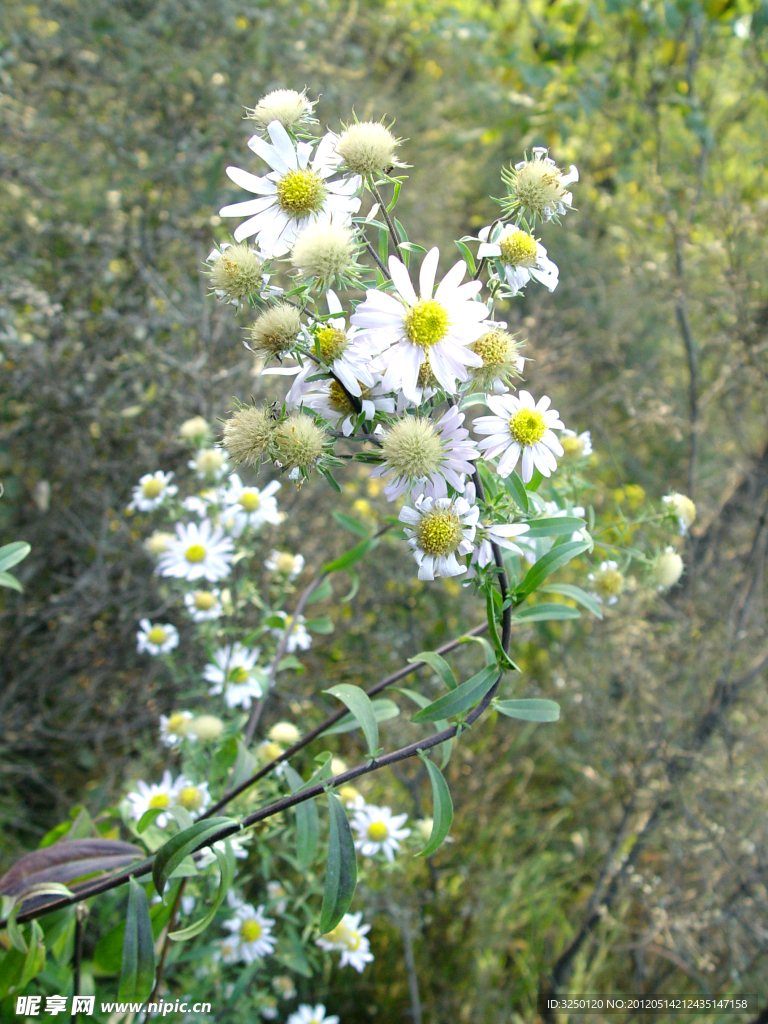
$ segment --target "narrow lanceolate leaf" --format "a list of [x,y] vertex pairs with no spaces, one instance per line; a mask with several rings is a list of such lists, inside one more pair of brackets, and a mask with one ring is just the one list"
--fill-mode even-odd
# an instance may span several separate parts
[[533,565],[518,588],[517,595],[521,598],[531,593],[539,587],[546,577],[569,562],[573,558],[587,550],[591,546],[589,541],[572,541],[552,549]]
[[0,571],[7,570],[22,561],[30,553],[31,547],[28,543],[18,541],[0,547]]
[[544,699],[517,699],[511,700],[494,701],[493,706],[496,710],[508,717],[535,722],[552,722],[560,719],[560,708],[557,702]]
[[353,838],[346,813],[340,800],[332,793],[328,793],[330,816],[330,827],[328,856],[325,883],[319,928],[321,935],[329,932],[340,922],[350,905],[355,891],[357,878],[356,857]]
[[214,846],[213,851],[218,861],[220,872],[220,880],[215,899],[213,904],[207,913],[197,921],[185,928],[169,933],[169,938],[178,942],[190,939],[198,935],[209,926],[228,891],[234,877],[235,868],[234,857],[230,841],[226,839],[225,844],[225,850],[221,851]]
[[143,852],[139,847],[121,841],[101,839],[80,839],[70,840],[66,838],[57,842],[24,855],[0,878],[0,893],[15,896],[34,886],[51,882],[64,884],[85,876],[127,865],[133,860],[142,858]]
[[[319,818],[315,800],[309,799],[295,806],[297,833],[296,841],[297,853],[297,861],[302,869],[306,870],[314,860],[318,844],[319,830]],[[301,775],[288,765],[284,765],[284,772],[292,793],[297,792],[304,785]]]
[[446,660],[440,655],[435,652],[421,652],[413,657],[408,659],[408,663],[424,663],[430,666],[441,679],[449,689],[456,689],[458,682],[452,669]]
[[555,593],[569,598],[580,604],[601,620],[603,615],[602,609],[595,597],[577,586],[569,584],[549,584],[539,588],[539,593]]
[[145,1000],[150,994],[154,978],[155,963],[153,937],[146,892],[132,877],[129,881],[129,897],[123,946],[122,965],[118,993],[118,998],[122,1000]]
[[467,636],[460,639],[461,644],[472,642],[477,643],[482,646],[484,652],[486,668],[496,664],[496,656],[492,646],[485,637],[477,636]]
[[15,590],[23,594],[23,587],[16,577],[12,574],[3,570],[0,574],[0,586]]
[[378,538],[373,537],[362,542],[349,550],[337,559],[323,566],[322,571],[327,573],[349,568],[362,558],[378,544]]
[[375,756],[378,749],[378,725],[374,709],[371,700],[362,688],[349,684],[338,684],[324,691],[342,701],[359,723],[363,731],[367,743],[370,756]]
[[428,843],[418,856],[429,856],[442,844],[449,832],[453,817],[453,804],[448,786],[440,770],[428,757],[422,757],[423,762],[427,768],[432,786],[433,802],[433,821],[431,834]]
[[571,534],[586,527],[586,520],[573,516],[562,516],[530,520],[528,523],[529,529],[524,539],[564,535]]
[[484,669],[449,693],[438,699],[414,715],[412,721],[416,723],[425,722],[431,722],[441,719],[446,719],[469,709],[480,700],[491,689],[499,675],[499,668],[495,665]]
[[334,511],[332,514],[334,519],[351,532],[362,538],[369,538],[369,529],[363,524],[342,512]]
[[[394,687],[393,689],[407,697],[423,709],[430,705],[429,698],[418,692],[411,689]],[[452,749],[452,740],[448,739],[441,744],[443,752],[441,767],[444,769],[449,761]],[[443,719],[436,719],[432,723],[435,732],[440,732],[448,727],[448,721]]]
[[473,255],[467,246],[462,242],[457,240],[455,243],[467,265],[470,275],[472,276],[477,272]]
[[526,512],[529,512],[529,500],[525,486],[517,473],[513,470],[504,482],[508,491],[520,508]]
[[225,817],[217,817],[200,821],[174,836],[160,848],[156,854],[152,872],[154,883],[158,893],[162,896],[166,881],[186,857],[190,855],[209,838],[228,826],[237,828],[238,824],[235,820]]
[[564,604],[548,603],[525,606],[514,611],[512,622],[525,622],[576,619],[580,618],[581,613],[576,609]]
[[[377,723],[389,720],[400,715],[400,709],[394,702],[385,698],[372,700],[372,705]],[[321,735],[325,736],[347,732],[361,727],[358,721],[352,714],[347,714],[335,724],[324,731]]]

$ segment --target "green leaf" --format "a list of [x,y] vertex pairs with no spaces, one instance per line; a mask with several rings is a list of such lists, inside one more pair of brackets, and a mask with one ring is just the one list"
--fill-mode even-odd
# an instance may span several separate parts
[[147,827],[153,823],[157,817],[165,812],[166,808],[150,808],[143,813],[136,826],[136,832],[139,834],[143,833]]
[[462,242],[457,240],[455,243],[467,265],[470,275],[474,275],[476,271],[475,261],[473,255],[467,246]]
[[23,936],[21,929],[16,920],[16,916],[22,904],[18,903],[8,916],[6,925],[8,933],[8,937],[10,940],[13,948],[24,954],[28,953],[28,946]]
[[351,532],[364,539],[369,538],[369,529],[363,524],[342,512],[334,511],[332,514],[334,519]]
[[224,853],[214,846],[213,851],[219,863],[220,875],[220,880],[215,899],[210,909],[202,918],[185,928],[169,933],[169,938],[178,942],[185,941],[194,937],[206,929],[212,921],[231,885],[235,870],[234,856],[230,841],[226,838]]
[[329,847],[323,898],[319,927],[320,933],[325,935],[337,925],[349,908],[355,891],[357,878],[356,857],[354,843],[346,813],[340,800],[335,794],[328,792],[330,819]]
[[[124,920],[100,939],[94,951],[94,964],[104,973],[108,975],[118,974],[120,972],[126,921]],[[152,929],[154,940],[158,937],[170,918],[179,882],[174,884],[168,902],[154,904],[150,909],[149,914],[152,925]]]
[[550,722],[557,721],[560,717],[560,708],[557,702],[544,699],[519,699],[511,700],[494,701],[492,706],[502,714],[512,718],[535,722]]
[[[427,708],[430,704],[430,699],[419,692],[408,688],[393,687],[392,689],[402,694],[414,702],[420,708]],[[450,738],[439,745],[443,749],[442,764],[442,768],[445,768],[449,761],[452,748],[452,741]],[[443,719],[439,719],[432,722],[435,732],[439,732],[447,728],[449,724],[447,720]]]
[[[297,845],[297,860],[302,870],[306,870],[311,864],[314,859],[317,849],[319,833],[319,818],[314,798],[295,805],[297,833],[296,841]],[[302,778],[291,766],[286,764],[283,769],[292,793],[298,792],[304,785]]]
[[518,474],[513,470],[510,474],[504,481],[506,487],[508,491],[520,508],[527,512],[529,511],[529,502],[526,488]]
[[430,704],[425,708],[415,714],[412,719],[413,723],[426,722],[432,722],[438,719],[449,718],[469,709],[480,700],[491,689],[499,675],[499,669],[495,664],[493,667],[485,668],[452,691]]
[[352,570],[347,570],[349,576],[351,581],[351,586],[349,592],[339,600],[344,603],[351,601],[356,595],[359,589],[360,581],[358,574]]
[[539,593],[555,593],[569,598],[579,603],[599,619],[603,619],[603,614],[602,609],[598,601],[593,596],[577,586],[569,584],[550,584],[539,588]]
[[123,945],[122,962],[118,993],[118,998],[122,1000],[145,1000],[152,990],[155,966],[153,937],[146,893],[144,888],[136,882],[134,878],[129,878],[129,898]]
[[408,659],[408,663],[424,663],[430,666],[442,680],[448,688],[452,690],[456,688],[457,684],[457,680],[452,668],[443,657],[435,652],[421,652],[413,657]]
[[520,608],[515,611],[512,618],[513,622],[524,622],[558,620],[579,619],[581,613],[576,609],[564,604],[552,603],[541,603]]
[[317,466],[318,471],[324,476],[330,485],[336,492],[341,493],[341,487],[331,472],[326,468],[322,466]]
[[156,889],[162,898],[166,881],[186,857],[190,855],[209,838],[226,827],[239,825],[236,821],[227,817],[215,817],[196,822],[192,827],[181,832],[174,836],[159,849],[155,857],[152,873]]
[[585,527],[586,520],[573,516],[563,516],[531,520],[528,522],[529,528],[528,532],[524,534],[525,539],[571,534]]
[[378,724],[371,700],[362,688],[348,684],[339,684],[324,691],[342,701],[359,723],[362,729],[368,745],[369,756],[374,757],[378,749]]
[[314,619],[307,620],[305,624],[307,629],[311,632],[317,634],[329,634],[333,632],[335,627],[333,622],[328,615]]
[[536,492],[541,484],[544,478],[540,471],[538,469],[534,468],[532,479],[527,483],[527,489],[532,492]]
[[332,754],[328,751],[324,751],[314,759],[318,767],[308,781],[302,783],[299,789],[303,790],[311,787],[318,783],[324,782],[331,778],[332,774]]
[[252,753],[248,750],[240,738],[236,738],[237,748],[237,756],[231,772],[228,784],[228,789],[235,789],[254,774],[256,770],[256,759]]
[[0,573],[0,586],[15,590],[23,594],[23,587],[22,585],[13,574],[4,571]]
[[[386,699],[379,699],[371,701],[377,723],[392,719],[400,714],[400,709],[393,701]],[[325,736],[353,731],[361,726],[353,714],[347,714],[336,723],[324,731],[321,735]]]
[[373,537],[362,542],[349,550],[337,559],[328,563],[323,567],[322,571],[328,573],[348,568],[353,565],[361,559],[378,544],[378,538]]
[[467,636],[458,641],[462,644],[465,643],[474,642],[479,644],[483,647],[485,658],[485,663],[486,667],[490,667],[496,664],[496,655],[492,646],[485,637],[479,636]]
[[534,564],[528,572],[517,590],[517,596],[521,598],[533,592],[544,580],[549,575],[566,564],[573,558],[587,550],[590,546],[590,541],[572,541],[552,549]]
[[16,987],[19,991],[24,987],[45,968],[46,951],[43,933],[38,921],[34,920],[31,923],[31,933],[28,948],[19,980]]
[[422,760],[426,767],[432,784],[433,806],[433,821],[431,833],[428,843],[418,856],[429,856],[441,845],[447,836],[453,819],[453,806],[449,788],[440,770],[428,757],[422,755]]
[[325,579],[313,590],[305,600],[305,604],[309,604],[329,598],[333,595],[333,591],[331,583],[329,579]]
[[500,600],[500,596],[497,591],[492,590],[486,594],[487,610],[487,617],[489,629],[494,646],[496,650],[497,658],[501,660],[501,664],[509,667],[514,671],[519,671],[519,668],[505,651],[498,633],[495,611],[495,600]]
[[31,550],[31,546],[25,542],[17,541],[0,547],[0,572],[12,567],[27,557]]

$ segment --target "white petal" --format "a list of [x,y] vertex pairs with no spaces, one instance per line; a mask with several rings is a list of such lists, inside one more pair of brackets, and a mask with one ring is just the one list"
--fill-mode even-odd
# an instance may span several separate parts
[[411,305],[414,305],[417,301],[417,297],[407,270],[404,264],[394,256],[390,256],[388,263],[389,270],[392,282],[403,299]]
[[466,273],[466,264],[463,260],[459,260],[447,273],[442,280],[435,294],[436,301],[449,303],[455,291],[461,283]]
[[295,148],[284,126],[278,121],[273,121],[268,125],[267,130],[276,151],[288,169],[293,170],[298,169],[298,160]]
[[237,167],[231,166],[226,167],[226,174],[234,183],[247,190],[253,193],[261,195],[274,195],[276,191],[276,186],[265,177],[260,177]]
[[433,247],[425,256],[422,262],[419,279],[421,299],[427,299],[432,298],[435,277],[439,260],[439,248]]

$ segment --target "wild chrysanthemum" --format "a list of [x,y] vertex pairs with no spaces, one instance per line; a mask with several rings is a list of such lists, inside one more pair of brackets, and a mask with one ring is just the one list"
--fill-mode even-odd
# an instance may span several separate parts
[[194,622],[212,621],[220,617],[224,611],[220,599],[220,591],[217,587],[211,590],[198,590],[189,592],[184,595],[185,605]]
[[275,446],[275,430],[276,424],[269,409],[252,406],[242,406],[234,412],[224,425],[222,443],[233,460],[239,464],[258,466],[263,460],[271,455]]
[[361,412],[357,412],[347,391],[336,379],[305,383],[307,375],[303,373],[296,380],[286,398],[286,403],[289,408],[302,407],[311,409],[346,436],[353,435],[359,414],[367,421],[373,420],[377,412],[393,414],[395,410],[395,399],[385,395],[380,384],[376,383],[373,387],[368,387],[357,381],[361,392],[358,396],[361,406]]
[[293,580],[302,572],[305,562],[303,556],[299,554],[295,555],[289,552],[285,552],[273,549],[264,564],[267,569],[271,572],[278,573],[289,581]]
[[355,914],[345,914],[341,921],[332,931],[321,936],[316,940],[316,944],[321,948],[327,951],[340,951],[341,955],[340,962],[341,967],[349,965],[359,972],[363,971],[366,963],[372,962],[374,958],[370,951],[370,941],[365,937],[371,926],[361,924],[362,912]]
[[509,215],[523,214],[535,222],[537,217],[544,221],[562,215],[572,207],[572,194],[567,187],[579,179],[578,169],[573,164],[567,173],[559,169],[545,147],[534,147],[530,157],[502,171],[502,179],[507,186],[508,194],[501,202],[505,213]]
[[577,435],[575,431],[570,430],[566,428],[562,430],[559,438],[564,454],[564,458],[570,461],[576,461],[587,457],[591,455],[593,451],[591,439],[591,431],[586,431]]
[[298,310],[288,303],[280,303],[266,309],[249,328],[249,340],[245,345],[262,359],[279,358],[292,348],[302,328]]
[[519,354],[520,343],[500,325],[493,325],[469,347],[482,358],[482,366],[470,368],[470,375],[484,392],[497,394],[507,392],[511,377],[520,377],[524,364],[524,359]]
[[204,578],[210,582],[215,582],[229,574],[231,561],[234,554],[234,545],[232,539],[225,536],[223,530],[219,527],[214,528],[208,518],[199,523],[176,524],[177,537],[170,542],[168,550],[160,556],[158,563],[158,571],[161,575],[192,580]]
[[279,640],[283,637],[285,631],[289,631],[286,649],[287,653],[293,653],[297,650],[308,650],[312,642],[312,637],[307,630],[304,624],[306,620],[301,615],[296,618],[288,615],[284,612],[280,611],[275,614],[283,619],[284,624],[282,628],[276,627],[271,629],[272,634]]
[[339,1017],[335,1015],[326,1015],[326,1007],[322,1004],[318,1004],[313,1006],[306,1004],[301,1004],[294,1013],[289,1016],[287,1020],[287,1024],[339,1024]]
[[262,97],[256,107],[251,109],[246,109],[247,118],[256,122],[257,127],[263,130],[273,121],[277,121],[287,129],[293,128],[300,123],[310,121],[313,109],[314,103],[308,100],[304,92],[299,92],[289,89],[280,89],[271,92]]
[[367,805],[355,811],[350,827],[357,833],[354,846],[365,856],[373,856],[381,851],[390,863],[394,861],[394,854],[399,848],[400,842],[411,834],[410,828],[402,828],[408,817],[407,813],[392,816],[391,808]]
[[623,590],[626,582],[623,574],[619,571],[617,562],[613,560],[606,560],[601,563],[598,571],[589,574],[588,578],[593,584],[595,598],[601,603],[606,602],[609,606],[617,603],[619,596]]
[[274,480],[261,489],[254,486],[245,487],[238,474],[232,474],[229,478],[229,486],[224,495],[224,510],[221,517],[222,523],[234,537],[239,537],[246,527],[257,528],[268,522],[276,525],[282,522],[274,494],[282,487],[279,481]]
[[210,427],[207,421],[204,417],[198,415],[187,420],[182,423],[179,429],[179,433],[180,437],[186,440],[199,440],[206,436],[210,431]]
[[190,730],[190,724],[193,719],[192,713],[185,711],[173,712],[170,716],[160,715],[159,719],[160,737],[164,745],[172,748],[179,747],[185,738],[196,739],[195,735]]
[[674,492],[663,497],[662,500],[671,514],[677,517],[681,536],[685,534],[696,519],[696,507],[694,502],[687,496],[678,492]]
[[[493,542],[500,547],[522,556],[523,552],[514,541],[529,531],[530,527],[527,523],[507,524],[485,524],[478,522],[476,535],[473,546],[471,565],[479,565],[482,569],[494,559],[492,546]],[[472,507],[476,501],[476,488],[473,482],[469,480],[464,489],[463,497]],[[474,575],[474,570],[470,570],[469,576]]]
[[265,672],[257,666],[259,648],[250,649],[236,642],[231,645],[227,644],[215,652],[211,663],[206,665],[203,672],[204,679],[213,685],[209,688],[209,695],[223,694],[228,708],[240,707],[249,709],[253,699],[263,695],[266,678]]
[[250,963],[273,953],[277,940],[271,933],[275,919],[265,918],[263,905],[256,908],[249,904],[242,904],[236,911],[234,917],[222,923],[231,933],[222,943],[221,948],[222,958],[225,963],[245,962]]
[[[175,782],[170,771],[166,770],[163,774],[161,782],[157,784],[148,784],[142,780],[138,781],[136,790],[127,794],[131,817],[138,821],[147,810],[154,809],[166,810],[177,803],[177,791],[187,782],[181,774]],[[156,818],[155,822],[161,829],[168,824],[168,814],[162,813]]]
[[168,544],[174,540],[173,534],[161,531],[154,531],[152,535],[143,542],[143,546],[147,552],[153,555],[159,555],[168,550]]
[[528,391],[522,391],[517,395],[487,396],[487,403],[495,415],[476,418],[473,422],[473,428],[478,434],[489,435],[477,444],[487,460],[500,455],[497,471],[501,477],[508,477],[522,456],[522,479],[526,483],[532,479],[534,467],[547,478],[557,468],[556,455],[562,456],[563,450],[553,430],[564,427],[556,410],[549,410],[550,398],[542,397],[537,404]]
[[248,217],[233,233],[237,242],[256,234],[261,252],[267,257],[279,257],[288,252],[299,233],[313,221],[328,221],[347,222],[360,207],[360,199],[355,196],[362,183],[358,176],[330,181],[336,170],[337,159],[335,152],[336,137],[329,133],[321,140],[311,164],[312,143],[300,141],[294,144],[284,127],[276,120],[266,126],[272,145],[257,134],[248,141],[249,147],[273,169],[266,176],[260,177],[235,167],[227,167],[226,173],[233,182],[260,197],[224,207],[219,211],[222,217]]
[[202,741],[209,741],[218,738],[224,730],[224,724],[221,719],[216,716],[210,715],[202,715],[193,719],[188,728],[188,734]]
[[199,450],[194,458],[188,462],[189,468],[194,470],[199,479],[210,477],[217,480],[224,476],[228,469],[225,453],[217,448],[208,448]]
[[173,473],[165,473],[158,470],[151,474],[146,474],[140,478],[138,485],[133,488],[132,499],[127,508],[144,512],[153,511],[161,505],[167,497],[175,495],[179,489],[170,483],[174,475]]
[[348,171],[363,176],[380,173],[394,164],[396,151],[400,142],[382,122],[369,121],[351,124],[340,134],[336,143],[336,150]]
[[466,572],[467,566],[459,564],[456,556],[471,554],[479,513],[477,506],[472,506],[463,498],[435,498],[427,496],[417,498],[414,507],[404,507],[399,514],[399,520],[406,524],[405,531],[419,569],[418,576],[419,580],[432,580],[438,577],[456,576]]
[[350,322],[360,327],[382,353],[381,360],[385,370],[382,381],[385,391],[401,388],[408,401],[418,402],[420,398],[417,386],[421,365],[427,362],[438,383],[449,393],[455,393],[457,382],[468,380],[467,366],[482,366],[482,359],[468,347],[486,330],[483,323],[488,317],[488,307],[473,298],[482,286],[478,280],[461,285],[467,265],[461,260],[446,274],[435,292],[434,285],[440,251],[434,247],[424,257],[420,271],[420,296],[417,296],[405,265],[393,256],[389,261],[389,272],[398,297],[379,290],[367,290],[365,301],[358,306]]
[[528,232],[514,225],[496,225],[491,236],[491,226],[483,228],[478,235],[481,241],[477,254],[479,258],[494,258],[500,261],[504,269],[504,276],[513,295],[517,294],[532,278],[547,287],[550,292],[557,288],[559,273],[557,265],[547,257],[547,249]]
[[218,298],[227,300],[238,305],[245,299],[260,292],[264,283],[263,264],[256,251],[246,244],[232,244],[224,242],[212,250],[207,259],[210,268],[209,275],[211,287]]
[[137,653],[147,653],[154,656],[168,653],[179,645],[179,633],[175,626],[168,624],[152,624],[149,619],[144,618],[140,622],[140,630],[137,634]]
[[268,734],[268,738],[272,741],[279,744],[285,744],[289,746],[297,742],[301,735],[295,724],[285,721],[281,721],[272,726]]
[[358,247],[353,230],[344,224],[332,221],[309,223],[297,237],[291,250],[291,262],[302,278],[315,280],[321,287],[326,287],[350,274],[354,274]]
[[667,546],[663,552],[655,559],[652,569],[653,579],[659,591],[665,591],[674,586],[680,579],[684,570],[684,562],[681,556],[671,546]]
[[180,786],[177,781],[176,801],[177,805],[182,807],[186,810],[195,818],[206,809],[211,800],[207,782],[196,784],[185,778]]
[[371,476],[375,478],[392,474],[392,478],[385,488],[384,494],[391,501],[406,493],[412,486],[430,481],[433,485],[435,496],[443,497],[447,495],[446,481],[460,492],[464,486],[464,474],[473,473],[472,460],[478,459],[480,454],[474,442],[469,437],[469,431],[462,426],[465,417],[456,406],[451,406],[436,423],[428,418],[408,416],[398,421],[381,435],[381,450],[383,464],[372,471]]
[[314,467],[323,454],[327,437],[326,431],[309,416],[297,412],[278,425],[275,434],[277,455],[280,465],[289,471],[297,470],[306,473]]

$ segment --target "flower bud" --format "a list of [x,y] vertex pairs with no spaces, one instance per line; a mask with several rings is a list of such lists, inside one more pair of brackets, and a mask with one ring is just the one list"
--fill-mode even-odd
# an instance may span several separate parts
[[356,246],[354,233],[343,224],[314,222],[309,224],[297,237],[291,252],[291,262],[304,278],[315,278],[325,286],[353,269],[355,260]]
[[693,523],[696,517],[696,507],[694,502],[690,498],[683,494],[676,492],[667,495],[662,498],[663,503],[667,506],[671,514],[677,517],[680,527],[680,531],[683,535]]
[[290,129],[303,120],[310,120],[314,104],[306,99],[305,94],[290,89],[274,90],[263,97],[254,109],[247,109],[247,117],[256,122],[257,128],[264,129],[273,121],[277,119],[285,128]]
[[659,590],[663,591],[671,588],[679,581],[684,570],[684,562],[682,557],[669,545],[653,564],[653,578]]
[[284,748],[276,742],[267,740],[259,744],[256,749],[256,754],[259,761],[262,765],[266,765],[279,757],[284,752]]
[[180,436],[184,439],[191,440],[197,440],[208,434],[210,428],[208,423],[204,417],[198,415],[187,420],[182,423],[179,432]]
[[347,771],[348,767],[345,761],[337,757],[333,757],[331,763],[331,771],[334,776],[339,775]]
[[369,122],[353,123],[340,135],[336,147],[338,153],[342,157],[347,168],[354,173],[362,175],[375,174],[384,170],[392,165],[395,159],[395,153],[400,141],[381,122]]
[[207,476],[217,474],[222,468],[226,460],[223,452],[216,448],[200,449],[193,461],[196,473],[201,476]]
[[189,726],[188,731],[200,740],[214,740],[220,736],[224,727],[222,720],[215,716],[209,715],[203,715],[193,719]]
[[211,264],[210,277],[211,285],[216,292],[231,300],[241,300],[260,291],[262,284],[262,263],[255,251],[245,244],[234,244],[214,251],[210,260]]
[[250,340],[247,346],[256,354],[265,359],[281,356],[289,350],[298,336],[301,329],[301,324],[298,309],[286,303],[281,303],[265,310],[250,327]]
[[279,461],[286,470],[309,470],[316,465],[322,455],[326,437],[326,431],[307,414],[299,413],[291,416],[277,427],[275,434]]
[[294,724],[286,721],[282,721],[275,724],[270,730],[268,734],[268,738],[275,743],[281,744],[292,745],[297,742],[300,737],[300,732]]
[[222,442],[227,451],[236,463],[258,466],[262,460],[270,455],[274,445],[274,437],[275,423],[268,409],[251,406],[244,406],[236,411],[224,426]]
[[176,539],[174,535],[166,532],[158,531],[154,531],[152,535],[142,543],[146,551],[153,555],[159,555],[170,549],[168,544]]

